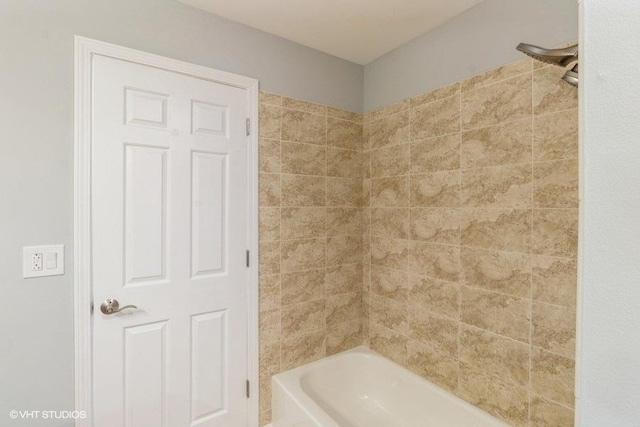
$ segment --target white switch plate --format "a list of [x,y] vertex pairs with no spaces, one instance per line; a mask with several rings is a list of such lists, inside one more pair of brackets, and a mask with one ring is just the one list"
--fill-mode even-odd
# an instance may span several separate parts
[[64,245],[50,245],[48,246],[41,246],[23,247],[23,277],[28,278],[50,276],[60,275],[64,274]]

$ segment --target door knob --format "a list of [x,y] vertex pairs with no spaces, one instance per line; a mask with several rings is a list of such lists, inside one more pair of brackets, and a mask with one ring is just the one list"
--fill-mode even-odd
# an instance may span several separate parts
[[118,301],[114,299],[107,299],[101,303],[100,309],[103,314],[109,315],[117,313],[128,308],[138,309],[135,305],[127,305],[121,308]]

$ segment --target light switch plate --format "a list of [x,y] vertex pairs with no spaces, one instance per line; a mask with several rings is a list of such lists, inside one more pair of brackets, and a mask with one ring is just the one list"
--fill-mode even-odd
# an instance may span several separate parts
[[46,246],[39,246],[23,247],[23,278],[29,278],[62,275],[64,274],[64,245],[50,245]]

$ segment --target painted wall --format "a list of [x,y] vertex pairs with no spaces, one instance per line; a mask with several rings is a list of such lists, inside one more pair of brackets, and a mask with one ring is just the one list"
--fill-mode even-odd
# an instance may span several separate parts
[[582,170],[581,255],[580,266],[578,342],[578,427],[614,426],[621,427],[637,426],[640,419],[640,271],[640,223],[637,216],[640,211],[640,117],[640,81],[637,77],[640,61],[637,51],[640,40],[640,3],[623,0],[584,0],[582,7],[581,85],[582,129],[581,144]]
[[[72,409],[73,400],[73,288],[72,284],[73,176],[73,35],[78,34],[224,70],[259,78],[264,89],[355,110],[360,110],[362,98],[362,67],[216,17],[171,0],[5,0],[0,3],[0,126],[3,152],[0,157],[0,283],[2,298],[2,320],[0,324],[0,424],[5,425],[8,410]],[[54,243],[66,244],[66,276],[26,280],[21,278],[21,246]],[[71,425],[67,420],[45,424],[58,427]],[[33,421],[15,422],[10,425],[34,425]]]
[[413,40],[365,66],[364,71],[364,111],[370,111],[400,100],[421,94],[523,57],[515,48],[519,42],[527,42],[544,46],[555,46],[571,40],[577,40],[578,32],[577,5],[575,0],[486,0],[477,6],[454,18],[445,24]]

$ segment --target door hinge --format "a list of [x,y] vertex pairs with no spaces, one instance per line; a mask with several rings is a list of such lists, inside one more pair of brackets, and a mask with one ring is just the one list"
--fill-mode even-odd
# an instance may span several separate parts
[[248,250],[246,250],[246,266],[249,267],[250,267],[250,251]]
[[248,380],[246,380],[246,397],[249,398],[250,398],[250,381]]
[[251,131],[251,122],[250,118],[247,118],[246,121],[246,135],[249,136]]

